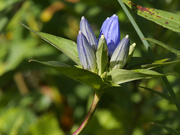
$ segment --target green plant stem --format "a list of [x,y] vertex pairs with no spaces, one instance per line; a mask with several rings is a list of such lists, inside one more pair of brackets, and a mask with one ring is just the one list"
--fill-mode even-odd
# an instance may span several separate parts
[[[157,59],[150,47],[149,43],[145,40],[142,40],[145,38],[143,34],[133,18],[128,10],[122,1],[123,0],[118,0],[118,1],[126,14],[131,23],[139,36],[145,47],[152,58],[152,59],[156,60]],[[162,79],[167,88],[169,93],[170,93],[171,96],[176,98],[176,94],[175,94],[173,89],[172,88],[172,87],[169,82],[166,76],[163,76]],[[176,106],[179,112],[180,112],[180,107],[177,103]],[[161,73],[163,73],[163,70],[160,68],[158,68],[158,71]]]
[[92,104],[86,117],[82,124],[80,126],[72,135],[79,135],[84,129],[85,128],[92,117],[94,113],[99,102],[101,95],[102,97],[103,92],[95,92],[94,98]]

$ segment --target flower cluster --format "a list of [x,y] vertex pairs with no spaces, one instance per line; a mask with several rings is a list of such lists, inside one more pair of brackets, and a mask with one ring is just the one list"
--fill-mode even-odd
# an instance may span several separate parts
[[106,70],[120,69],[124,67],[127,61],[129,52],[129,46],[130,48],[129,41],[129,37],[127,34],[120,42],[120,32],[119,21],[117,15],[114,14],[114,15],[104,21],[101,28],[99,36],[99,39],[97,40],[93,31],[90,25],[87,20],[83,16],[81,19],[80,26],[80,30],[77,37],[77,45],[79,57],[81,63],[83,68],[89,70],[93,72],[99,72],[99,74],[101,74]]

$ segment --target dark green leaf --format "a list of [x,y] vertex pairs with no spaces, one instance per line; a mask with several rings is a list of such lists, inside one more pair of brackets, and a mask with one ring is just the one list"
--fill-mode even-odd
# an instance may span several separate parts
[[165,94],[152,89],[145,87],[139,86],[139,87],[149,91],[160,96],[165,99],[166,99],[171,102],[176,103],[177,103],[177,102],[175,98]]
[[75,67],[72,67],[63,63],[57,61],[53,61],[43,62],[35,60],[30,60],[31,63],[31,61],[40,63],[51,67],[55,69],[59,72],[77,81],[79,81],[88,85],[94,88],[94,89],[98,89],[102,88],[104,84],[100,76],[94,73],[87,70]]
[[21,23],[22,27],[23,26],[37,35],[43,39],[47,42],[49,43],[56,48],[61,51],[66,55],[72,59],[76,64],[81,65],[78,54],[77,48],[77,44],[74,42],[70,40],[63,38],[52,35],[45,33],[36,31]]

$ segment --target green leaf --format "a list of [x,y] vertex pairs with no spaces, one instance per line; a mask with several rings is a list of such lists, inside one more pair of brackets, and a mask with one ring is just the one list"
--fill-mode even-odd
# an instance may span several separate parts
[[74,42],[70,40],[63,38],[52,35],[45,33],[36,31],[21,23],[22,27],[23,26],[43,39],[47,42],[49,43],[56,48],[61,51],[66,55],[72,59],[76,64],[81,65],[78,54],[77,48],[77,44]]
[[139,86],[139,87],[149,91],[163,98],[168,100],[169,101],[174,103],[178,103],[176,99],[177,98],[172,97],[168,95],[157,91],[146,87]]
[[162,124],[156,123],[151,123],[159,127],[164,129],[170,133],[170,134],[175,135],[180,135],[180,131],[176,130]]
[[147,40],[152,42],[162,47],[163,47],[168,50],[176,54],[176,55],[180,55],[180,51],[169,46],[164,43],[161,42],[155,39],[149,38],[145,38],[142,40]]
[[130,69],[134,69],[141,68],[141,65],[151,63],[154,61],[151,59],[149,59],[141,57],[132,57],[130,61],[129,62],[131,63],[128,63],[127,68]]
[[46,65],[55,69],[59,72],[77,81],[79,81],[88,85],[95,89],[99,90],[100,89],[105,85],[102,80],[100,76],[94,73],[87,70],[75,67],[72,67],[63,63],[57,61],[53,61],[43,62],[35,60],[30,60],[31,63],[31,61],[40,63]]
[[132,2],[127,0],[122,0],[123,2],[139,15],[158,24],[164,27],[174,31],[176,32],[180,32],[180,16],[176,14],[160,10],[152,8],[143,7]]
[[107,72],[108,79],[112,80],[113,83],[117,84],[121,84],[123,83],[132,81],[142,79],[146,79],[150,78],[155,77],[163,76],[163,74],[158,73],[154,71],[145,69],[130,70],[120,69],[115,69],[113,70],[108,73]]
[[180,62],[180,60],[178,60],[166,62],[168,59],[166,58],[167,59],[158,60],[150,64],[141,65],[142,68],[152,69],[155,68],[166,65],[171,64],[178,62]]
[[97,60],[97,64],[99,71],[98,72],[100,76],[105,70],[108,63],[108,49],[106,41],[103,35],[102,35],[100,39],[99,38],[98,48],[96,54]]

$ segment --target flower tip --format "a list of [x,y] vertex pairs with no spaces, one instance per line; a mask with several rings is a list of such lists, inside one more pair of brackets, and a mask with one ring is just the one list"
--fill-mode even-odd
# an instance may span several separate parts
[[117,17],[117,15],[115,14],[113,14],[113,17]]
[[133,43],[132,46],[136,46],[136,43]]
[[82,15],[81,20],[84,20],[86,18],[83,16]]
[[82,32],[80,30],[78,34],[82,34]]
[[128,39],[129,37],[129,35],[126,35],[125,38]]

